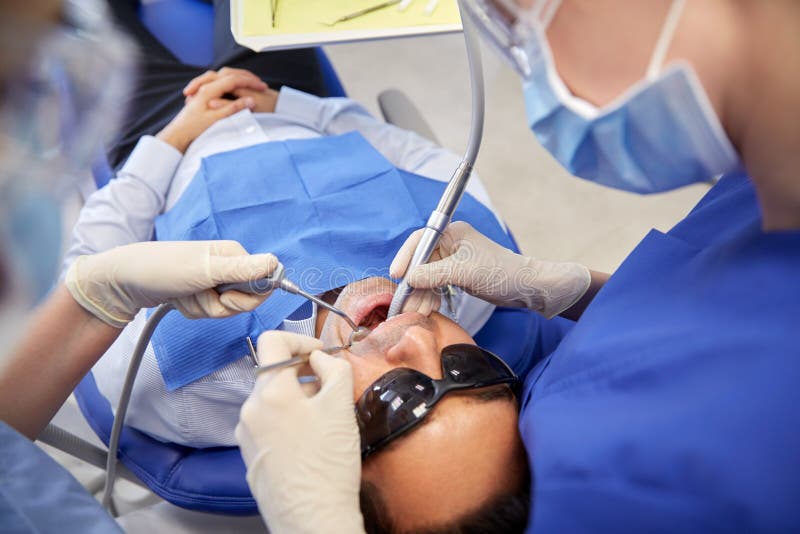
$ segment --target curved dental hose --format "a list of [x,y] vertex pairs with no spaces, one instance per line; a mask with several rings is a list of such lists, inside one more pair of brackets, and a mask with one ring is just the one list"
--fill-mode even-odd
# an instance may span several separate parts
[[[448,225],[463,195],[477,157],[483,133],[484,117],[484,89],[480,47],[476,32],[469,17],[462,15],[462,23],[471,81],[472,117],[468,145],[462,161],[453,174],[436,208],[431,214],[426,224],[422,237],[406,270],[406,275],[415,268],[427,262],[438,244],[442,234]],[[413,290],[404,277],[398,286],[389,307],[388,317],[392,317],[400,313],[405,303]],[[467,13],[462,7],[461,13]],[[459,0],[460,7],[463,2]]]
[[134,382],[146,349],[157,326],[166,314],[174,309],[172,305],[164,304],[159,306],[146,322],[132,354],[131,359],[120,396],[108,445],[108,454],[106,466],[106,475],[104,491],[101,503],[103,507],[113,515],[117,515],[113,505],[112,497],[116,474],[117,457],[119,441],[130,399]]

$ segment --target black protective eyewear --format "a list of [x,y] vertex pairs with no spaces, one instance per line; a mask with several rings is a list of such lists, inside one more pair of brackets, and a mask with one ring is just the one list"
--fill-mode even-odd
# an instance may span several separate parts
[[360,429],[362,459],[366,457],[417,425],[430,411],[442,397],[453,391],[482,388],[500,384],[510,384],[515,395],[519,393],[520,380],[501,358],[477,346],[466,344],[454,344],[444,348],[441,353],[442,379],[434,379],[416,370],[408,368],[397,368],[383,375],[368,388],[356,402],[357,421]]

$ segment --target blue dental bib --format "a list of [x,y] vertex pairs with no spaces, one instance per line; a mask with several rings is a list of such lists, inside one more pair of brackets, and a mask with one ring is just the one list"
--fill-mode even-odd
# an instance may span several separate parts
[[[396,253],[411,232],[423,226],[447,184],[396,169],[359,134],[354,132],[340,136],[267,143],[205,157],[200,169],[175,206],[156,220],[156,240],[238,240],[250,253],[271,252],[282,262],[290,279],[314,295],[375,275],[388,278],[388,267]],[[229,318],[190,320],[177,313],[168,314],[155,332],[152,343],[165,384],[170,391],[200,379],[247,354],[246,335],[255,340],[262,331],[276,328],[306,300],[277,289],[258,309]],[[494,214],[467,193],[462,200],[453,220],[463,220],[507,248],[512,243]]]

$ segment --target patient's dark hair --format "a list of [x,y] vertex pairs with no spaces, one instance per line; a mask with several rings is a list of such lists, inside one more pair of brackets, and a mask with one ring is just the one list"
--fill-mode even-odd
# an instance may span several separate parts
[[516,491],[500,493],[476,510],[447,524],[410,531],[400,531],[391,519],[388,509],[379,489],[371,482],[361,481],[360,502],[366,533],[371,534],[459,534],[522,533],[527,526],[530,506],[530,478],[526,463],[524,476]]

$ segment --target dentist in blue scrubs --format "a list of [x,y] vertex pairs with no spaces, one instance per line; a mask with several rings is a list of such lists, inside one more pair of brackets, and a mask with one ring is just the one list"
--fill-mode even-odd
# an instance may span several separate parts
[[[475,9],[486,29],[510,39],[497,41],[523,76],[528,123],[539,140],[572,174],[607,186],[646,194],[703,181],[716,182],[706,196],[668,233],[652,230],[605,283],[599,275],[576,274],[572,285],[564,281],[556,289],[575,288],[577,323],[540,322],[541,352],[516,367],[526,378],[520,423],[534,478],[529,528],[537,532],[624,531],[788,531],[800,528],[800,301],[800,4],[792,1],[562,1],[511,8],[516,24],[507,25],[492,9]],[[407,274],[413,287],[437,287],[451,282],[499,303],[539,308],[554,285],[540,285],[531,259],[492,247],[471,229],[451,226],[439,250],[442,259]],[[483,274],[493,269],[512,281],[499,296]],[[400,253],[401,267],[413,241]]]
[[[714,183],[707,195],[669,232],[650,231],[611,277],[582,268],[520,256],[495,245],[466,225],[454,224],[447,229],[432,263],[404,272],[420,234],[412,235],[396,257],[391,275],[406,276],[414,288],[438,288],[449,282],[498,305],[527,307],[542,314],[534,350],[525,361],[508,362],[526,379],[521,401],[520,427],[530,461],[533,482],[529,532],[618,532],[795,531],[800,529],[800,165],[800,3],[795,1],[671,0],[471,0],[467,10],[488,38],[522,76],[528,123],[541,144],[573,175],[610,187],[644,194],[666,191],[697,182]],[[277,446],[291,438],[264,433],[262,441]],[[273,468],[283,474],[293,467]]]

